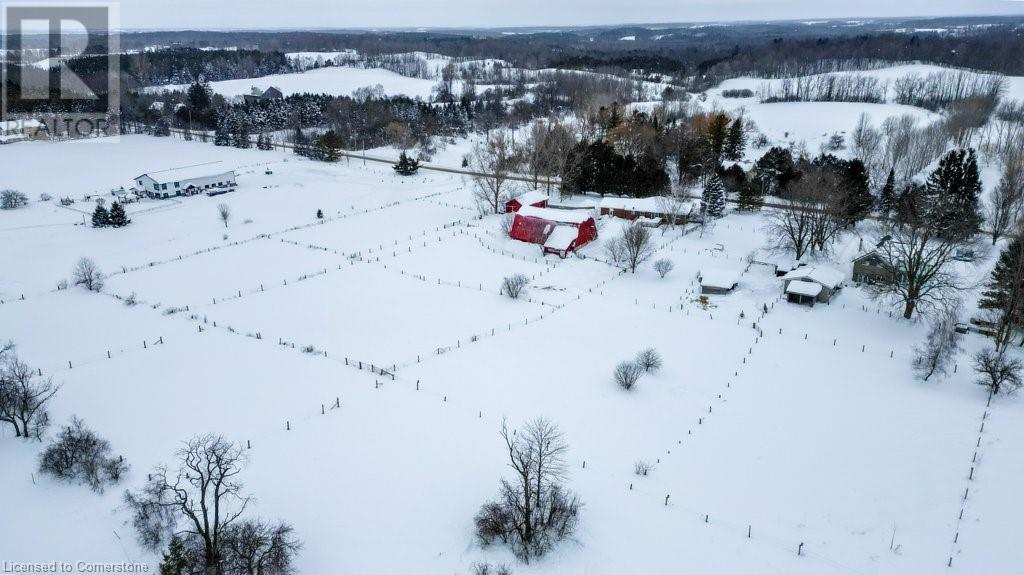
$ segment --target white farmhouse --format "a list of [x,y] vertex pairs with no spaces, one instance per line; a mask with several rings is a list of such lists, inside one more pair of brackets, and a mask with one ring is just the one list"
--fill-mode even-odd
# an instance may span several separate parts
[[214,189],[224,190],[236,186],[236,176],[234,170],[225,170],[221,162],[208,163],[147,173],[137,176],[135,182],[140,192],[151,198],[167,198],[173,196],[190,195]]

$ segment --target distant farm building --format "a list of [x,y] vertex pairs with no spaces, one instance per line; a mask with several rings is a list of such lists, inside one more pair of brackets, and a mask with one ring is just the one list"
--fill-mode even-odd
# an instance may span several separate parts
[[509,200],[505,203],[505,213],[517,213],[521,207],[528,206],[542,208],[547,207],[549,198],[546,193],[538,191],[531,191]]
[[837,270],[823,266],[803,266],[786,274],[781,278],[784,282],[784,291],[787,296],[787,300],[792,303],[814,305],[815,302],[824,303],[829,302],[832,296],[841,288],[844,275]]
[[701,294],[720,295],[726,294],[735,289],[738,284],[740,273],[732,270],[716,269],[707,269],[701,271],[699,277],[701,288]]
[[142,194],[151,198],[167,198],[172,196],[191,195],[205,191],[226,191],[236,186],[236,178],[234,170],[225,170],[223,165],[219,162],[210,163],[146,173],[136,177],[135,182]]
[[284,97],[280,89],[272,86],[264,90],[254,87],[251,88],[250,94],[246,94],[243,99],[246,104],[254,104],[264,100],[282,100]]
[[669,213],[662,198],[656,197],[641,198],[607,197],[602,199],[598,205],[600,215],[609,215],[615,217],[639,222],[644,225],[657,226],[675,219],[675,224],[679,225],[687,223],[690,217],[690,209],[689,202],[680,205],[677,213]]
[[565,210],[524,206],[516,212],[509,236],[516,240],[541,245],[544,254],[552,253],[563,257],[597,238],[596,222],[588,210]]
[[884,258],[875,251],[871,251],[857,258],[853,262],[853,270],[852,277],[855,282],[871,284],[889,282],[893,277],[893,271],[891,266],[886,262]]

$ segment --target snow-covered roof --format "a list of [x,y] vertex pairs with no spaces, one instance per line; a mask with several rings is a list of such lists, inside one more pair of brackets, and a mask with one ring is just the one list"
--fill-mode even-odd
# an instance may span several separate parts
[[517,214],[524,217],[531,217],[559,223],[573,224],[579,225],[593,218],[589,210],[570,210],[532,207],[527,205],[520,208]]
[[786,294],[792,294],[811,297],[817,297],[824,288],[821,284],[812,281],[796,280],[790,282],[788,287],[786,289]]
[[809,280],[817,283],[829,289],[833,289],[842,283],[845,278],[844,273],[829,267],[823,266],[805,266],[796,269],[781,277],[784,280]]
[[135,179],[147,176],[151,178],[158,183],[166,183],[181,182],[194,179],[229,174],[234,174],[233,170],[226,169],[221,161],[208,163],[145,173],[138,176]]
[[705,287],[727,289],[731,289],[738,283],[740,274],[734,270],[712,268],[700,271],[700,284]]
[[550,198],[546,193],[539,191],[530,191],[514,198],[515,201],[519,202],[521,206],[528,206],[542,201],[546,201]]
[[564,225],[556,226],[543,245],[546,248],[563,251],[568,249],[573,241],[578,237],[579,231],[575,227]]
[[625,210],[636,212],[645,212],[660,213],[661,211],[659,200],[657,197],[640,198],[618,197],[605,197],[598,204],[600,208],[609,209]]

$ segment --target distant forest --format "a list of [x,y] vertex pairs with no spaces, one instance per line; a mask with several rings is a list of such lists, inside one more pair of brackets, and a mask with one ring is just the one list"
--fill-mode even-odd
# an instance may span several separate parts
[[997,72],[1009,75],[1024,75],[1024,18],[995,17],[800,23],[796,22],[694,26],[622,27],[542,31],[491,31],[365,32],[151,32],[122,35],[122,47],[132,49],[153,46],[227,47],[274,52],[356,50],[368,56],[415,51],[437,53],[454,57],[499,58],[521,68],[574,68],[622,74],[637,70],[675,77],[718,78],[739,74],[781,76],[812,71],[827,71],[843,67],[863,67],[865,63],[918,61]]

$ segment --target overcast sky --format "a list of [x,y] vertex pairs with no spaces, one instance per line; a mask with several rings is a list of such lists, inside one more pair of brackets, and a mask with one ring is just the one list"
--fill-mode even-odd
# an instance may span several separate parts
[[122,27],[126,29],[154,28],[161,29],[296,28],[467,27],[540,26],[575,26],[612,24],[738,20],[845,18],[962,15],[1024,14],[1024,2],[1017,0],[616,0],[211,0],[120,0]]

